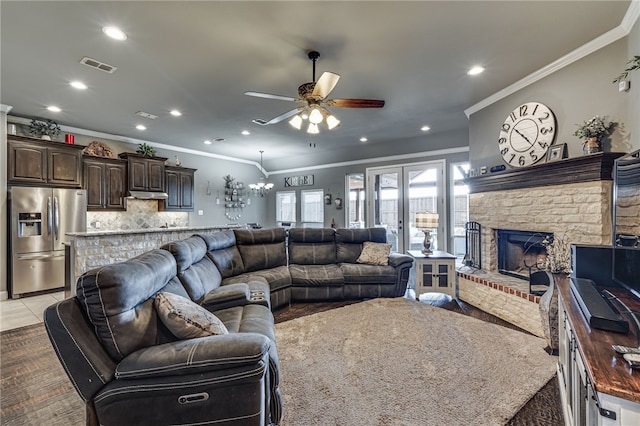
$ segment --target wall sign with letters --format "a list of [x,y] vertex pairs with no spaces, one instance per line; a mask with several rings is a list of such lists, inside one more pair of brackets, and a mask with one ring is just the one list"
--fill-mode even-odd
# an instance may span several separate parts
[[284,187],[310,186],[314,184],[314,175],[304,175],[302,176],[286,177]]

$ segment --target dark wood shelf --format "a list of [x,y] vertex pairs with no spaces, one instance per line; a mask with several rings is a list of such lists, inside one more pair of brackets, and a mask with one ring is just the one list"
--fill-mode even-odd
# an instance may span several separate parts
[[[640,403],[640,375],[638,370],[631,369],[623,358],[615,353],[612,348],[613,344],[636,347],[638,338],[632,325],[630,332],[626,334],[612,332],[590,328],[579,307],[570,289],[569,278],[555,276],[561,306],[564,306],[569,321],[575,334],[575,340],[579,350],[583,357],[588,374],[596,391],[631,401],[635,403]],[[624,301],[632,310],[640,310],[640,301],[628,295],[627,290],[610,288],[609,290],[617,297]]]
[[475,193],[556,185],[591,181],[612,180],[613,167],[615,159],[626,154],[617,152],[599,153],[552,162],[543,163],[527,167],[519,168],[467,178],[465,182],[469,187],[469,193]]

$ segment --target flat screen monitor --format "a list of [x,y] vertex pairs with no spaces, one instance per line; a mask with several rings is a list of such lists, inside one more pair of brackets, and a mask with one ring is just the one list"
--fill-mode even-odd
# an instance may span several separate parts
[[636,296],[640,297],[640,150],[622,157],[615,161],[614,174],[614,206],[613,225],[614,229],[612,277],[615,282],[631,290]]

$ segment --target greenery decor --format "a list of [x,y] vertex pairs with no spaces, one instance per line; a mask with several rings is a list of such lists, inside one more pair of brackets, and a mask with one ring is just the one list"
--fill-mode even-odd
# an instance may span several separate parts
[[147,157],[152,157],[155,155],[156,151],[154,148],[145,143],[141,143],[143,144],[138,145],[136,152],[143,155]]
[[624,80],[628,77],[629,72],[640,69],[640,56],[636,55],[630,60],[626,63],[629,65],[617,78],[613,80],[613,83],[617,83]]
[[32,119],[28,131],[28,133],[36,137],[40,137],[44,136],[55,137],[60,133],[61,129],[55,121],[48,119],[43,121],[41,120]]
[[615,123],[608,121],[606,117],[601,117],[597,115],[592,118],[583,122],[573,134],[573,135],[578,137],[582,139],[597,138],[599,140],[610,132],[614,128]]

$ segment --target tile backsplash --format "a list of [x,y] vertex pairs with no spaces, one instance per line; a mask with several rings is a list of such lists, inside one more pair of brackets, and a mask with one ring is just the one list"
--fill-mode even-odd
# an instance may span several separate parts
[[177,227],[183,227],[188,226],[188,213],[184,212],[166,212],[158,211],[158,200],[151,200],[127,199],[127,210],[120,212],[87,212],[87,231],[104,230],[118,230],[135,229],[158,228],[162,226]]

